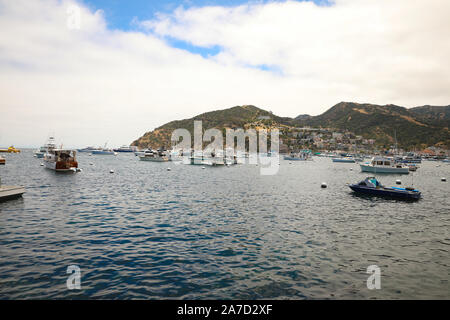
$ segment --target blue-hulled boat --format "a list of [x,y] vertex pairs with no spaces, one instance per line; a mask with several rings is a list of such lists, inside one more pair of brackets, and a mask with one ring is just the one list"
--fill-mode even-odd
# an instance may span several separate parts
[[379,196],[382,197],[395,198],[409,200],[418,200],[421,196],[421,192],[413,188],[409,188],[387,187],[383,186],[375,177],[368,177],[362,181],[357,184],[348,185],[354,192],[367,195]]

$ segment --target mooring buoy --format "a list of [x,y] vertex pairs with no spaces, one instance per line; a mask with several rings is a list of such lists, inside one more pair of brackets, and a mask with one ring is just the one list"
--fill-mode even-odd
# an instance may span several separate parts
[[445,176],[444,178],[443,176],[441,179],[442,182],[445,182],[446,180]]
[[321,187],[322,188],[327,188],[327,184],[324,182],[322,182]]
[[401,184],[401,180],[396,180],[396,184],[400,185]]
[[114,173],[114,170],[112,169],[111,168],[110,173]]

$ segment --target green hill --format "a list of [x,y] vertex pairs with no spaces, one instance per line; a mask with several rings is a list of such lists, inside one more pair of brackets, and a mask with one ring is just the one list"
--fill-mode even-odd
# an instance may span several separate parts
[[287,128],[308,126],[313,127],[329,128],[339,131],[349,131],[368,139],[375,139],[378,146],[387,148],[394,144],[396,134],[398,146],[408,149],[422,149],[433,145],[442,146],[450,150],[450,106],[441,107],[431,106],[425,106],[408,109],[394,105],[385,105],[363,104],[348,102],[340,102],[322,114],[317,116],[301,115],[295,118],[277,116],[270,112],[251,105],[237,106],[228,109],[212,111],[198,115],[193,118],[173,121],[146,133],[131,144],[143,148],[158,148],[162,146],[169,147],[172,131],[179,128],[185,128],[193,134],[193,126],[194,120],[202,120],[203,130],[214,128],[225,130],[225,128],[261,128],[282,127]]
[[443,109],[448,112],[448,107],[432,107],[430,110],[425,107],[421,107],[410,109],[394,105],[387,105],[361,104],[349,102],[342,102],[337,104],[322,114],[303,120],[296,120],[297,125],[305,125],[315,127],[325,127],[351,131],[366,138],[371,138],[376,139],[377,144],[383,147],[388,147],[394,143],[396,134],[399,147],[407,148],[416,148],[421,149],[435,144],[446,146],[450,149],[450,134],[445,121],[441,115]]
[[203,131],[210,128],[216,128],[222,130],[226,128],[247,128],[253,126],[265,126],[269,127],[276,124],[283,124],[288,123],[293,119],[287,118],[282,118],[274,115],[270,112],[251,105],[245,105],[243,106],[237,106],[227,109],[213,111],[201,114],[189,119],[179,120],[173,121],[159,127],[152,131],[146,133],[140,138],[134,141],[132,145],[141,148],[158,148],[162,146],[169,147],[171,143],[170,139],[173,130],[180,128],[185,128],[193,135],[193,130],[194,120],[202,120]]

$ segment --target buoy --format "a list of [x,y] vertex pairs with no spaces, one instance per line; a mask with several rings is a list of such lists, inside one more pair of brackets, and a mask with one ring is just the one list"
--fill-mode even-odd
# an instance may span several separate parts
[[322,182],[321,187],[322,188],[327,188],[327,184],[324,182]]
[[440,165],[436,165],[436,167],[440,167]]
[[76,172],[77,171],[78,172],[82,172],[82,169],[81,168],[77,168]]
[[353,168],[350,168],[350,171],[353,171]]
[[443,176],[441,179],[442,182],[445,182],[446,180],[445,176],[444,178]]
[[41,162],[40,166],[44,166],[43,162],[42,164]]
[[168,169],[167,167],[167,171],[171,171],[171,170],[170,166]]
[[204,165],[203,167],[202,165],[202,169],[205,169]]
[[110,173],[114,173],[114,170],[112,169],[111,168]]
[[401,184],[401,180],[396,180],[396,184],[399,185]]
[[91,165],[93,165],[92,161],[90,164]]

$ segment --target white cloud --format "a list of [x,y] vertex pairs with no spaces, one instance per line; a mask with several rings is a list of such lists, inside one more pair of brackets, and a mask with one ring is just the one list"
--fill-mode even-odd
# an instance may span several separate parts
[[[128,143],[147,131],[168,121],[192,116],[206,111],[244,104],[252,104],[269,109],[282,116],[295,116],[302,113],[318,114],[340,101],[392,103],[408,106],[424,104],[449,104],[449,85],[450,23],[446,15],[450,10],[450,1],[339,0],[331,7],[319,7],[311,3],[285,2],[228,7],[179,8],[170,15],[161,15],[154,21],[142,21],[142,32],[125,32],[107,29],[103,12],[93,12],[81,5],[81,30],[67,29],[67,7],[75,1],[37,0],[0,1],[0,144],[39,145],[51,131],[67,145],[80,146],[109,142],[110,146]],[[170,47],[163,39],[165,35],[200,46],[219,46],[223,48],[220,54],[207,58]],[[276,66],[282,73],[263,71],[250,67],[260,65]]]

